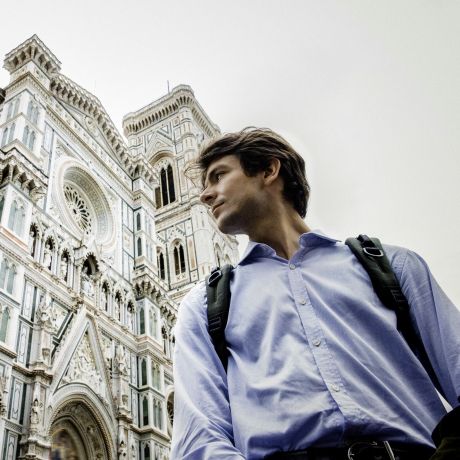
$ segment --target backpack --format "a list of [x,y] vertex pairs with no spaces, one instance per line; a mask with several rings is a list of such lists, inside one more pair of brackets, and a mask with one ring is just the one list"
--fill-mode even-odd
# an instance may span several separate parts
[[[385,307],[395,311],[397,319],[397,328],[424,367],[438,391],[443,394],[442,390],[424,347],[419,336],[415,330],[410,318],[410,307],[403,293],[389,261],[378,238],[371,238],[362,234],[355,238],[348,238],[345,242],[367,272],[377,295]],[[233,267],[229,264],[214,268],[206,279],[208,329],[212,342],[225,370],[227,370],[228,356],[227,345],[225,337],[225,329],[228,319],[230,303],[230,278]]]

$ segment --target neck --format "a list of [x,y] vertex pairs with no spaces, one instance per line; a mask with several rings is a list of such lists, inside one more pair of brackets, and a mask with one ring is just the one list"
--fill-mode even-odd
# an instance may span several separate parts
[[278,256],[289,260],[299,248],[299,236],[311,230],[294,209],[284,207],[278,212],[273,213],[263,221],[259,221],[252,231],[248,231],[249,240],[266,244],[273,248]]

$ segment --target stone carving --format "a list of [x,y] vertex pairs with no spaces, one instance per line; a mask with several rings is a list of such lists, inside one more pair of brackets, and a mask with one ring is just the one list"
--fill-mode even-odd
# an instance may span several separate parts
[[30,419],[31,428],[35,428],[39,425],[41,417],[42,408],[43,406],[38,399],[39,398],[35,398],[34,400],[31,408]]
[[82,272],[81,278],[82,288],[83,293],[89,296],[89,297],[93,297],[94,293],[92,280],[89,274],[88,273],[88,267],[84,265]]
[[128,368],[127,357],[122,345],[118,345],[115,356],[115,364],[118,371],[120,375],[127,376],[128,374]]
[[119,383],[119,393],[120,399],[119,404],[120,408],[128,408],[128,377],[128,369],[127,354],[124,350],[122,345],[118,345],[115,356],[115,367],[118,372],[120,380]]
[[119,443],[118,456],[119,460],[121,460],[126,459],[127,455],[127,449],[126,444],[124,440],[121,440],[120,445]]
[[8,386],[9,378],[7,375],[4,375],[0,376],[0,415],[5,415],[6,411],[6,394],[8,391]]
[[103,311],[107,311],[108,301],[108,294],[106,285],[105,284],[102,286],[101,293],[101,308]]
[[48,365],[50,365],[52,342],[52,336],[55,332],[56,328],[56,321],[57,315],[51,300],[47,295],[43,295],[37,308],[36,317],[40,330],[40,354],[39,361],[43,362]]
[[60,262],[60,272],[61,278],[65,281],[67,281],[68,263],[68,259],[66,255],[63,255]]
[[51,268],[52,258],[52,254],[50,244],[47,242],[45,246],[44,251],[43,266],[48,269],[50,270]]
[[32,229],[31,228],[29,235],[28,249],[31,256],[34,256],[35,251],[36,239],[36,235],[34,230]]
[[131,445],[131,460],[136,460],[137,458],[137,451],[136,446],[134,440]]
[[87,384],[104,402],[106,399],[106,391],[101,374],[97,368],[88,337],[85,335],[82,340],[71,361],[70,361],[68,369],[63,379],[64,384],[78,381]]

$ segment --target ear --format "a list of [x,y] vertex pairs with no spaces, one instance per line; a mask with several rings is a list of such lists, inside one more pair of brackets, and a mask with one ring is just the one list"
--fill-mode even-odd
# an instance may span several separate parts
[[280,167],[281,167],[280,160],[276,158],[272,158],[269,160],[269,164],[267,167],[264,172],[264,182],[268,185],[272,183],[279,177]]

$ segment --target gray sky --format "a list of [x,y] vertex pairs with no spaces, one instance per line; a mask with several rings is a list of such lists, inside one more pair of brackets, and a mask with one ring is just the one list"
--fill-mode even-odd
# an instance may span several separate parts
[[[449,296],[460,306],[460,242],[458,235],[460,220],[460,4],[459,0],[388,0],[379,2],[364,0],[221,1],[217,0],[169,1],[27,1],[16,0],[2,5],[2,24],[0,30],[0,54],[5,54],[36,32],[62,63],[62,72],[98,97],[121,132],[122,116],[145,105],[167,93],[167,79],[172,87],[182,83],[191,85],[202,106],[223,131],[237,130],[249,125],[270,127],[284,135],[305,157],[312,193],[307,223],[340,239],[363,232],[380,237],[384,242],[410,247],[422,255]],[[7,71],[0,71],[0,87],[8,85]]]

